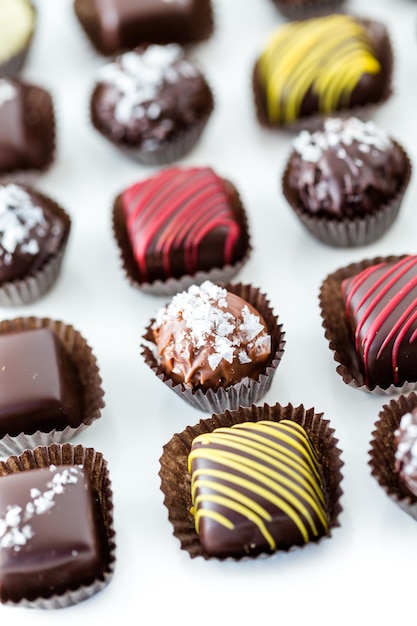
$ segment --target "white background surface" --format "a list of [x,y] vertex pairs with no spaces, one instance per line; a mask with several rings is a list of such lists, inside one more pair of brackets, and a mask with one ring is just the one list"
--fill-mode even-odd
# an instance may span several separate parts
[[[190,623],[251,624],[291,620],[291,624],[376,623],[404,620],[415,615],[417,524],[390,501],[371,475],[368,463],[369,440],[379,412],[389,398],[370,395],[344,385],[324,337],[318,304],[319,286],[328,273],[355,260],[386,254],[416,253],[417,249],[416,181],[413,175],[398,221],[382,240],[365,248],[339,250],[325,247],[304,231],[282,198],[279,181],[290,147],[291,135],[262,130],[255,119],[250,89],[252,65],[271,29],[284,20],[270,0],[214,0],[217,30],[211,39],[193,49],[215,93],[216,109],[198,146],[182,163],[209,165],[238,186],[249,216],[254,251],[251,259],[235,280],[252,283],[267,293],[285,331],[288,344],[265,402],[310,406],[330,420],[343,451],[344,469],[341,527],[334,530],[331,538],[288,554],[278,554],[266,559],[238,563],[190,558],[173,536],[160,489],[158,473],[162,446],[176,433],[208,416],[188,406],[154,376],[141,359],[139,343],[148,319],[167,300],[137,292],[124,279],[111,229],[111,202],[120,189],[153,172],[122,157],[88,125],[88,102],[94,70],[105,61],[93,51],[73,15],[70,0],[38,0],[39,16],[37,35],[23,77],[48,88],[53,93],[58,119],[58,146],[54,166],[37,180],[37,187],[60,202],[72,216],[73,230],[60,278],[51,292],[38,302],[20,309],[0,309],[3,320],[22,315],[48,316],[74,325],[93,347],[102,375],[106,404],[101,418],[74,441],[100,450],[108,461],[114,494],[117,560],[114,578],[106,589],[81,605],[55,612],[0,607],[0,619],[15,625],[114,623],[128,618],[131,624]],[[403,144],[416,164],[417,44],[417,3],[412,0],[347,0],[345,9],[384,21],[389,27],[396,57],[393,97],[372,116]]]

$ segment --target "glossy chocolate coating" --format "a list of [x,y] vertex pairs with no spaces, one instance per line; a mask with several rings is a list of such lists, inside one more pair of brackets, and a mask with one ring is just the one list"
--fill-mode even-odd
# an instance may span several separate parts
[[0,438],[6,435],[15,436],[22,432],[29,434],[37,431],[48,432],[54,429],[63,430],[68,426],[77,427],[83,420],[82,387],[72,360],[54,333],[47,328],[0,333]]
[[305,430],[291,419],[280,422],[246,422],[199,435],[193,442],[188,463],[191,480],[193,511],[197,531],[204,550],[211,556],[223,557],[232,556],[238,557],[283,550],[315,540],[326,534],[328,525],[316,452]]
[[9,183],[0,184],[0,284],[32,275],[61,250],[68,237],[70,228],[69,220],[64,217],[63,210],[50,198],[31,187]]
[[153,45],[141,47],[117,57],[114,62],[105,66],[99,71],[96,85],[91,96],[91,119],[94,127],[109,140],[119,147],[134,148],[139,159],[141,153],[150,154],[165,148],[169,149],[173,141],[205,125],[213,109],[213,97],[209,86],[204,76],[178,45],[174,44],[168,46]]
[[209,168],[169,168],[128,188],[116,198],[114,209],[126,232],[126,254],[132,257],[132,274],[138,282],[165,280],[172,277],[176,278],[230,265],[242,260],[249,250],[249,235],[245,213],[237,191],[233,184],[219,177]]
[[210,0],[172,0],[168,2],[161,0],[74,0],[74,6],[75,14],[90,40],[97,50],[104,55],[112,55],[144,43],[164,43],[177,42],[183,44],[204,40],[211,35],[213,28],[212,6]]
[[55,145],[55,123],[53,103],[50,93],[43,88],[13,79],[2,78],[0,82],[0,174],[23,170],[44,170],[53,160]]
[[417,256],[408,256],[396,262],[382,262],[365,269],[354,277],[345,279],[340,289],[346,312],[346,319],[350,329],[360,368],[364,376],[365,384],[372,389],[378,386],[386,390],[390,385],[399,386],[406,382],[417,382]]
[[[364,19],[355,20],[366,29],[367,38],[375,57],[380,65],[380,71],[375,74],[364,72],[350,94],[348,98],[340,98],[338,103],[328,114],[339,111],[347,111],[380,103],[387,99],[391,93],[391,86],[393,59],[392,49],[389,36],[385,25],[376,21]],[[313,126],[317,127],[319,119],[323,117],[323,112],[320,107],[319,90],[311,86],[302,95],[299,112],[294,120],[286,120],[272,121],[268,113],[267,96],[267,91],[260,74],[258,61],[255,65],[253,72],[253,82],[254,96],[258,120],[263,125],[269,127],[276,127],[284,124],[297,122],[306,123],[313,119]],[[291,75],[288,85],[282,84],[282,102],[285,103],[295,96],[291,83],[292,77]],[[314,51],[310,50],[306,53],[301,40],[301,47],[300,60],[314,56]],[[294,44],[285,46],[283,55],[288,55],[288,62],[292,57]],[[340,76],[336,71],[332,82],[336,83]],[[318,39],[320,45],[323,41],[323,36]],[[327,19],[328,16],[316,19]],[[334,52],[329,52],[331,58]]]
[[248,303],[238,296],[227,291],[206,280],[200,287],[194,285],[187,291],[176,295],[168,306],[159,311],[152,328],[159,362],[169,377],[175,382],[182,382],[195,389],[215,389],[232,385],[247,377],[256,379],[265,368],[271,349],[271,341],[265,322],[256,310]]
[[376,212],[392,200],[402,187],[408,171],[407,157],[399,144],[392,140],[384,130],[379,128],[372,122],[362,122],[356,118],[330,119],[325,122],[324,128],[314,133],[302,132],[293,143],[294,149],[290,156],[284,176],[285,193],[292,203],[311,215],[333,219],[362,217]]
[[0,520],[4,531],[0,539],[0,601],[5,602],[18,602],[23,599],[31,600],[50,597],[55,594],[62,594],[69,590],[93,583],[106,569],[108,561],[108,548],[97,496],[84,469],[78,466],[59,465],[38,469],[32,469],[7,475],[0,478]]

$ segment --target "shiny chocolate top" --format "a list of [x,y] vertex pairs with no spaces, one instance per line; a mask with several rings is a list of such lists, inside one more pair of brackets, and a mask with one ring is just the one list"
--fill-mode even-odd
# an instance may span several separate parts
[[58,252],[68,234],[68,225],[57,212],[55,203],[50,199],[32,188],[12,183],[0,185],[0,283],[8,282],[32,274],[44,265],[47,260]]
[[91,42],[99,52],[105,55],[112,55],[127,50],[144,43],[164,43],[176,42],[183,44],[204,40],[211,35],[213,28],[213,18],[211,0],[74,0],[74,11],[80,23]]
[[345,305],[346,317],[359,363],[366,385],[371,388],[379,386],[385,389],[392,385],[401,386],[404,382],[417,382],[417,256],[411,255],[394,262],[381,262],[364,269],[354,276],[343,281],[341,287],[341,294]]
[[394,431],[395,441],[395,469],[399,474],[401,479],[409,491],[415,496],[417,496],[417,408],[416,408],[402,416],[398,428]]
[[249,247],[248,236],[243,211],[237,191],[232,184],[216,175],[212,168],[196,167],[172,167],[164,170],[127,188],[118,199],[122,209],[131,246],[141,281],[165,280],[171,277],[179,277],[235,263],[243,258]]
[[25,170],[45,170],[53,161],[55,146],[55,123],[53,102],[50,93],[41,87],[23,82],[19,80],[2,78],[0,82],[0,174]]
[[188,468],[191,475],[191,492],[196,531],[207,554],[218,557],[255,555],[261,552],[272,552],[318,539],[327,532],[328,522],[316,451],[304,428],[295,421],[285,419],[278,422],[268,421],[246,422],[204,433],[194,438],[188,460]]
[[109,139],[117,144],[140,147],[145,150],[152,151],[184,131],[206,121],[213,108],[213,100],[211,91],[204,77],[191,60],[187,58],[182,48],[176,44],[167,45],[150,45],[127,52],[100,69],[97,75],[97,82],[91,98],[91,109],[92,121],[97,130]]
[[200,287],[193,285],[187,291],[177,294],[167,306],[159,310],[152,328],[156,345],[157,359],[169,377],[176,382],[182,382],[194,388],[215,389],[228,386],[241,381],[244,377],[256,378],[264,370],[271,351],[271,339],[264,321],[255,309],[241,298],[206,280]]
[[325,121],[323,129],[312,133],[305,130],[300,133],[293,142],[293,151],[290,157],[284,184],[288,186],[291,196],[304,211],[315,216],[340,219],[358,217],[374,213],[393,198],[402,185],[407,169],[406,156],[398,144],[394,142],[384,130],[371,121],[364,122],[354,117],[346,119],[329,119]]
[[96,494],[93,490],[88,474],[80,465],[53,465],[45,468],[20,471],[0,478],[0,602],[47,598],[55,594],[64,594],[67,590],[90,584],[103,575],[108,563],[108,548]]
[[31,434],[37,431],[49,432],[55,429],[62,431],[68,426],[76,428],[82,423],[84,416],[83,395],[83,386],[74,363],[64,347],[50,328],[37,328],[35,329],[0,333],[0,438],[6,435],[15,436],[22,432]]

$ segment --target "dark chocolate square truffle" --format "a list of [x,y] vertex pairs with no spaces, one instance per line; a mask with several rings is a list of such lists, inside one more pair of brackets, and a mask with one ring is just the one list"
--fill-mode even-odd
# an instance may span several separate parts
[[68,426],[77,427],[83,420],[82,387],[75,366],[63,345],[57,338],[53,331],[47,328],[38,328],[0,334],[0,438],[6,435],[15,436],[22,432],[30,434],[38,430],[48,432],[54,429],[63,430]]
[[253,75],[253,84],[256,110],[259,122],[266,127],[278,127],[284,125],[318,122],[323,115],[329,115],[337,111],[351,111],[359,107],[363,110],[370,105],[381,104],[391,93],[392,51],[388,34],[384,24],[375,21],[359,19],[349,15],[332,15],[291,22],[280,26],[272,33],[256,63]]
[[38,468],[14,473],[0,477],[0,600],[4,603],[8,602],[33,601],[39,598],[46,598],[90,584],[102,577],[108,566],[109,556],[103,521],[98,500],[87,473],[80,465],[52,465],[45,468]]
[[277,422],[265,421],[247,422],[201,434],[193,441],[189,458],[189,466],[194,515],[197,533],[206,552],[216,557],[256,555],[261,552],[272,552],[316,540],[328,532],[328,522],[316,451],[303,427],[290,419]]
[[134,47],[144,43],[163,43],[177,42],[183,44],[201,41],[208,38],[213,30],[213,16],[211,0],[134,0],[111,0],[74,0],[74,11],[80,23],[93,46],[101,53],[105,55],[111,55]]
[[0,174],[25,170],[44,170],[52,163],[55,147],[55,122],[53,102],[50,93],[41,87],[13,79],[2,78],[0,82]]

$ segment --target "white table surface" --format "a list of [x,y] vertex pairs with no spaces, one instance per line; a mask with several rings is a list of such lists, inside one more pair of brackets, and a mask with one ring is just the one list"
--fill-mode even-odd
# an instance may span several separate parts
[[[313,239],[299,224],[282,197],[279,180],[290,147],[291,135],[261,129],[255,118],[250,88],[251,67],[269,32],[283,20],[271,0],[215,0],[216,32],[210,40],[195,47],[193,52],[203,67],[215,93],[216,109],[198,146],[181,163],[209,165],[237,185],[249,215],[254,254],[236,279],[254,284],[267,293],[287,336],[285,352],[265,402],[310,406],[330,420],[340,442],[344,467],[341,525],[329,539],[303,549],[249,562],[224,562],[190,558],[172,534],[158,476],[160,453],[172,435],[208,416],[183,402],[159,381],[143,362],[139,347],[141,335],[151,315],[167,300],[134,290],[125,279],[111,232],[111,202],[119,190],[154,171],[125,159],[89,126],[88,101],[94,71],[105,61],[94,52],[75,19],[70,0],[36,0],[39,11],[38,30],[23,77],[46,87],[53,93],[58,119],[58,144],[55,165],[37,180],[37,187],[60,202],[72,216],[73,229],[61,275],[54,289],[38,302],[21,308],[0,310],[3,319],[24,315],[46,316],[73,324],[89,342],[99,362],[106,402],[102,417],[73,441],[100,450],[108,462],[114,494],[117,559],[115,574],[109,586],[90,600],[59,612],[0,607],[0,620],[15,624],[116,624],[128,616],[131,624],[278,624],[291,618],[291,624],[378,623],[413,618],[417,553],[417,523],[398,508],[378,486],[368,467],[369,440],[379,412],[389,398],[367,394],[344,385],[323,334],[318,303],[319,286],[327,274],[348,263],[382,254],[416,253],[417,245],[416,180],[413,176],[397,222],[378,243],[359,249],[331,249]],[[345,9],[384,21],[389,27],[396,58],[393,97],[372,116],[405,146],[413,161],[417,156],[417,3],[412,0],[347,0]]]

